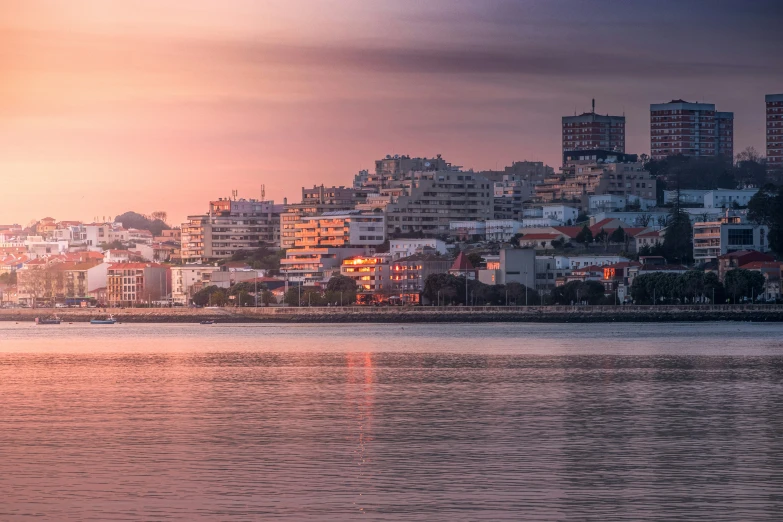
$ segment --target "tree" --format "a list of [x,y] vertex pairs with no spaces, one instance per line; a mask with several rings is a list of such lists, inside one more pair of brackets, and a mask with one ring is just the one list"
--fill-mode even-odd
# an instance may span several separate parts
[[264,306],[269,306],[271,302],[276,302],[276,300],[274,294],[270,291],[266,289],[261,293],[261,301],[263,302]]
[[118,240],[115,240],[109,243],[102,243],[98,245],[101,250],[122,250],[126,248],[122,241]]
[[779,256],[783,256],[783,187],[778,187],[771,184],[767,184],[760,189],[750,200],[748,204],[748,219],[755,224],[768,226],[769,230],[768,240],[770,249]]
[[470,262],[472,266],[477,267],[480,265],[484,262],[484,258],[478,253],[469,253],[471,254],[467,254],[467,257]]
[[594,241],[598,243],[602,243],[604,245],[605,251],[608,251],[609,239],[609,234],[602,228],[595,236]]
[[572,281],[562,286],[556,287],[552,292],[551,296],[554,303],[562,305],[569,305],[582,302],[586,302],[591,305],[600,304],[605,298],[605,291],[603,285],[597,281]]
[[651,223],[653,218],[651,214],[647,213],[643,214],[642,214],[637,217],[637,222],[643,227],[648,227],[650,223]]
[[593,235],[589,228],[585,224],[581,231],[577,234],[576,238],[575,238],[577,242],[582,243],[587,247],[593,240]]
[[213,285],[203,288],[194,294],[191,299],[193,303],[199,306],[215,305],[217,306],[215,295],[220,289],[219,287]]
[[0,284],[16,285],[18,280],[16,271],[13,271],[1,274],[0,275]]
[[664,238],[662,248],[665,257],[671,262],[677,261],[683,263],[689,262],[692,258],[693,249],[692,244],[692,228],[689,215],[678,206],[674,206],[669,215],[669,221]]
[[211,302],[213,306],[225,306],[228,302],[228,297],[226,293],[223,289],[218,289],[212,293],[211,298]]
[[130,211],[120,215],[115,218],[115,222],[119,222],[126,228],[132,228],[149,231],[155,236],[161,235],[162,230],[167,230],[172,228],[162,220],[154,217],[151,219],[141,214]]
[[284,302],[290,306],[300,306],[300,299],[301,289],[297,286],[293,286],[288,289],[284,295]]
[[713,271],[705,274],[703,281],[704,289],[704,295],[712,304],[725,303],[725,290],[724,286],[720,281],[717,275]]
[[445,304],[464,303],[465,286],[465,282],[464,278],[459,278],[451,274],[442,273],[440,274],[431,274],[425,279],[422,297],[433,303],[438,303]]
[[325,299],[327,303],[348,305],[356,302],[356,297],[358,288],[355,280],[349,277],[338,274],[332,277],[326,285]]
[[767,176],[766,159],[751,146],[736,155],[735,178],[741,185],[762,186],[767,180]]
[[629,293],[636,304],[675,303],[682,299],[692,303],[706,299],[712,302],[713,296],[716,302],[724,302],[724,291],[723,286],[718,279],[716,274],[695,270],[691,270],[681,274],[658,272],[640,275],[635,277]]
[[613,231],[609,238],[610,242],[619,244],[626,242],[626,235],[624,230],[621,226],[617,226],[619,227]]
[[742,269],[735,269],[728,272],[724,279],[724,283],[726,294],[732,298],[732,302],[736,303],[743,298],[752,299],[756,297],[763,291],[765,281],[764,277],[760,272]]

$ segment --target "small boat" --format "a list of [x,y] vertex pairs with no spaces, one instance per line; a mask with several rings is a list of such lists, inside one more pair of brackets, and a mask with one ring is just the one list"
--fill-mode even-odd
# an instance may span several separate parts
[[47,318],[41,319],[43,318],[37,317],[35,319],[35,324],[38,325],[59,325],[61,321],[56,315],[52,318]]
[[103,319],[92,319],[89,324],[106,325],[110,324],[114,324],[117,322],[116,318],[115,320],[111,314],[107,318]]
[[215,321],[213,320],[203,320],[198,324],[205,325],[210,325],[215,324]]

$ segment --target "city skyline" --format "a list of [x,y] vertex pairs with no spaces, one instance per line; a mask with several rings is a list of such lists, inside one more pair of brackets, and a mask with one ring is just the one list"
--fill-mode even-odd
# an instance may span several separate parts
[[350,185],[354,173],[390,153],[430,156],[440,153],[450,162],[479,170],[499,168],[524,159],[560,166],[561,117],[588,112],[593,97],[599,114],[626,115],[626,152],[650,153],[649,105],[677,99],[708,102],[735,114],[735,153],[750,145],[765,154],[765,95],[783,92],[783,60],[775,51],[783,46],[783,36],[775,25],[783,13],[778,2],[656,2],[601,2],[601,8],[578,2],[455,2],[428,2],[425,7],[411,2],[342,2],[325,6],[317,2],[191,2],[186,9],[176,2],[137,2],[131,7],[86,1],[72,2],[0,0],[16,17],[0,22],[6,50],[0,57],[0,166],[5,184],[0,223],[52,217],[89,220],[96,215],[113,216],[126,211],[166,210],[173,225],[202,210],[203,202],[239,190],[240,197],[258,197],[264,183],[268,199],[296,201],[303,185]]

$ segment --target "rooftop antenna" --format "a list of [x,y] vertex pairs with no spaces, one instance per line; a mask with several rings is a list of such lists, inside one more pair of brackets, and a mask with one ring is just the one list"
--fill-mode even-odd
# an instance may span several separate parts
[[238,190],[232,190],[232,196],[235,201],[237,200],[238,194]]
[[261,201],[264,201],[265,199],[265,186],[263,183],[261,186]]
[[593,98],[592,101],[592,113],[595,114],[595,98]]

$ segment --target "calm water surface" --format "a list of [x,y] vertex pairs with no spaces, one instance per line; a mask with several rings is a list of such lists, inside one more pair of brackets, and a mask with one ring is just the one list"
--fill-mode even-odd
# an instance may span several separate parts
[[432,325],[245,326],[241,325],[41,325],[0,323],[0,520],[273,520],[781,520],[783,509],[783,326],[762,324]]

